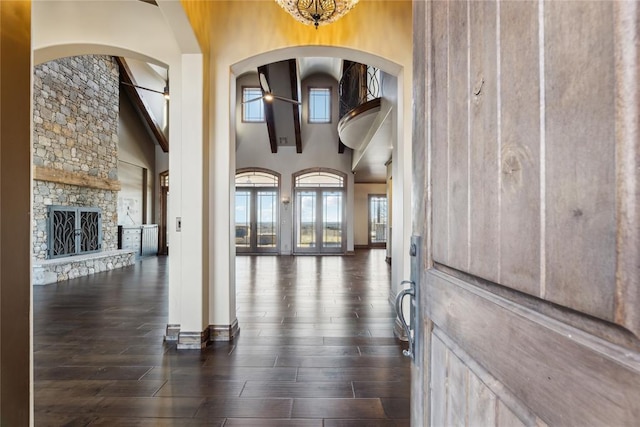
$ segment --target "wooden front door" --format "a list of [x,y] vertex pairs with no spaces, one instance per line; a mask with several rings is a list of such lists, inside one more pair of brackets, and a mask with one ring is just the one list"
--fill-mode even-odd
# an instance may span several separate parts
[[414,233],[422,236],[422,272],[419,285],[417,355],[412,387],[412,425],[519,426],[523,425],[632,426],[640,421],[640,150],[640,74],[638,70],[640,7],[636,2],[570,2],[416,1],[414,5],[414,92],[413,167]]

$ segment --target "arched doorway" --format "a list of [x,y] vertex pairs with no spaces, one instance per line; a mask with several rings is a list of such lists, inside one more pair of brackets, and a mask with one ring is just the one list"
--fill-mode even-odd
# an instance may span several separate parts
[[279,189],[280,177],[277,172],[261,169],[242,169],[237,172],[235,180],[236,187],[235,198],[235,245],[237,253],[277,253],[279,245]]
[[294,253],[312,253],[316,254],[333,253],[343,253],[345,249],[345,211],[346,177],[342,172],[318,168],[301,171],[294,175],[295,237]]

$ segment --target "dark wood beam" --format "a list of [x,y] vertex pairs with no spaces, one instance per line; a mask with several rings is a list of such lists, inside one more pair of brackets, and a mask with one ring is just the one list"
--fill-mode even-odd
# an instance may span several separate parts
[[160,125],[150,113],[150,108],[144,99],[143,99],[135,88],[128,85],[138,85],[123,57],[115,57],[116,61],[119,67],[121,83],[122,82],[126,84],[121,84],[121,87],[126,93],[136,109],[148,126],[152,135],[165,153],[169,151],[169,142]]
[[[301,127],[300,118],[300,104],[292,104],[295,137],[296,143],[296,153],[302,153]],[[289,73],[291,85],[291,89],[292,99],[298,101],[300,100],[300,96],[298,90],[298,79],[296,61],[295,59],[289,59]]]
[[[263,100],[262,101],[264,104],[265,117],[268,133],[271,150],[272,153],[277,153],[278,149],[276,134],[275,120],[272,102],[267,102]],[[264,74],[265,78],[269,83],[268,66],[261,66],[257,68],[259,74]],[[262,94],[263,96],[267,95],[261,85]]]

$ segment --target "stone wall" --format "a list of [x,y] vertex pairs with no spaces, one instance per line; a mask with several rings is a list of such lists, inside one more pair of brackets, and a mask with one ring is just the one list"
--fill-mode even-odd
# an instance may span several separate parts
[[42,260],[47,258],[47,214],[49,205],[93,207],[99,207],[102,211],[102,231],[103,235],[102,248],[106,251],[117,249],[117,192],[57,183],[40,181],[35,180],[34,185],[34,196],[32,212],[34,223],[33,253],[34,259]]
[[[36,167],[59,170],[69,173],[112,181],[117,180],[119,93],[119,73],[117,65],[112,57],[90,55],[58,59],[34,67],[34,132],[33,163]],[[35,178],[33,200],[33,223],[34,227],[33,250],[34,259],[45,259],[47,238],[46,221],[47,205],[98,207],[102,208],[103,250],[117,249],[117,192],[56,182],[39,181]]]

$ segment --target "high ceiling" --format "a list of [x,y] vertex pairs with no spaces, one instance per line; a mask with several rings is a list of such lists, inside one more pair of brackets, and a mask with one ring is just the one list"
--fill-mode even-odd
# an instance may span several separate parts
[[[356,182],[385,182],[387,177],[386,163],[391,159],[393,138],[390,112],[395,106],[386,98],[383,103],[378,102],[377,107],[369,110],[364,114],[349,118],[348,123],[336,125],[340,134],[344,134],[349,140],[344,143],[353,150],[345,150],[344,155],[352,155],[352,168]],[[282,97],[301,101],[300,82],[313,75],[324,74],[339,82],[342,76],[344,60],[340,58],[320,57],[305,57],[263,65],[257,69],[259,74],[265,74],[270,91]],[[300,105],[288,102],[266,102],[265,113],[272,152],[276,154],[278,145],[296,146],[298,154],[302,152],[300,125]],[[336,144],[336,151],[340,147]]]

